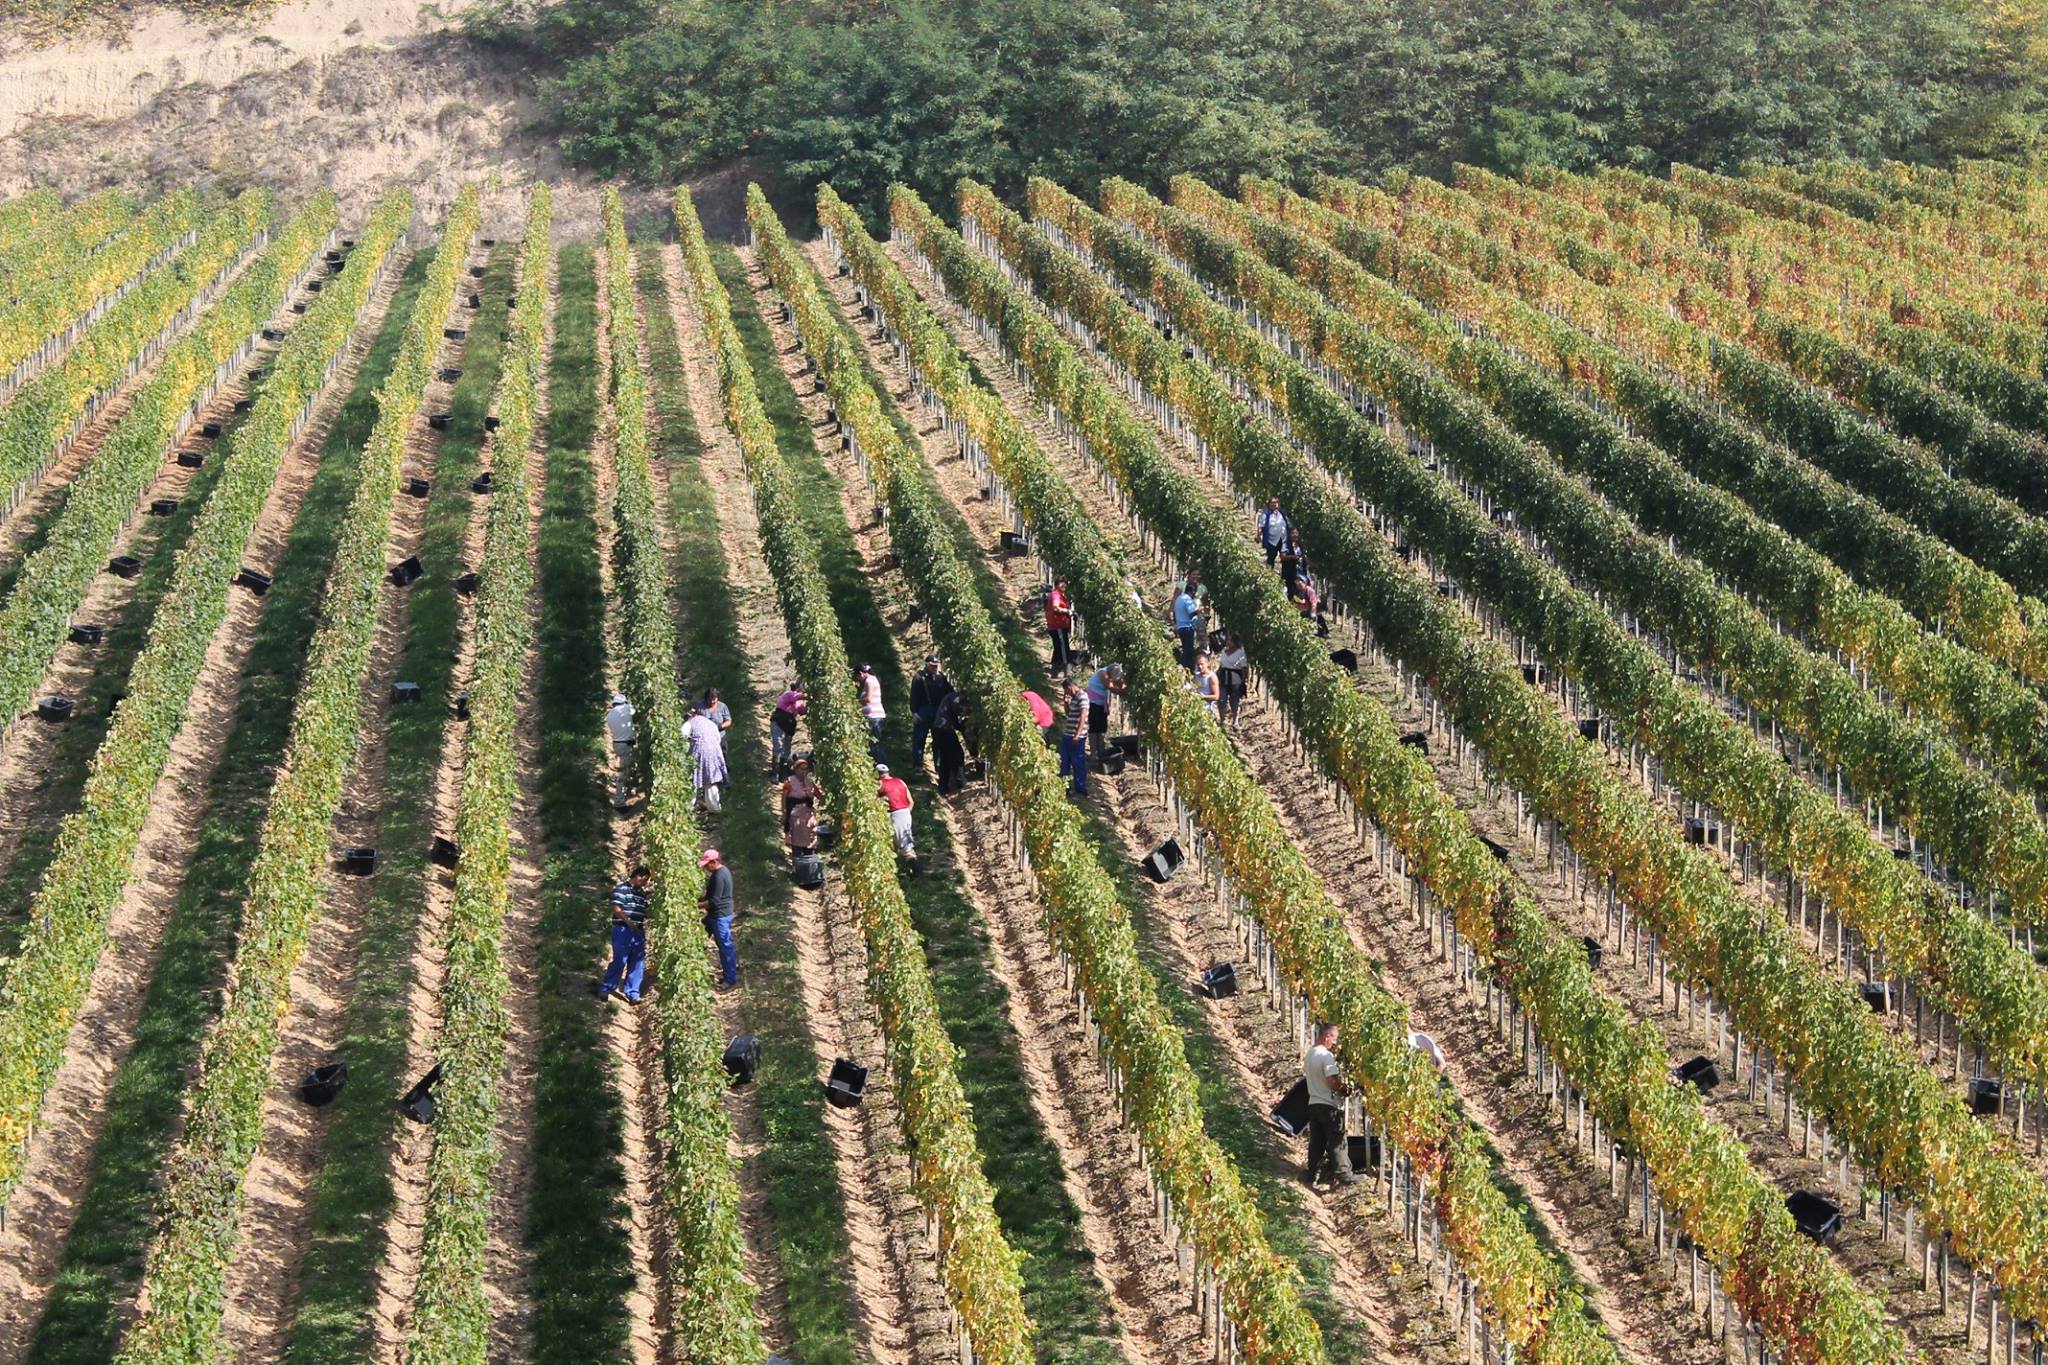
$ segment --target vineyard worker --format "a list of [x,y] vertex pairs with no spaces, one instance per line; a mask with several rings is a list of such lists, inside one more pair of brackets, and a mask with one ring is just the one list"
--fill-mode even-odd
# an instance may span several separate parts
[[857,679],[861,712],[871,734],[871,753],[879,759],[886,712],[884,708],[880,681],[869,665],[864,662],[857,667]]
[[1233,729],[1238,720],[1248,691],[1250,666],[1247,652],[1238,636],[1233,633],[1227,636],[1224,650],[1218,662],[1223,698],[1223,711],[1225,719]]
[[712,717],[699,707],[693,713],[685,729],[694,758],[693,786],[697,799],[712,812],[720,811],[722,805],[722,789],[729,776],[724,750],[723,733]]
[[623,988],[624,998],[629,1005],[640,1002],[645,969],[646,943],[645,925],[649,907],[650,869],[642,863],[633,868],[628,879],[616,885],[610,893],[611,918],[610,937],[612,957],[598,988],[600,999],[609,1000]]
[[1290,530],[1279,553],[1278,570],[1284,583],[1290,585],[1298,579],[1305,579],[1309,572],[1309,557],[1297,530]]
[[605,716],[605,724],[611,740],[616,759],[614,806],[619,809],[625,809],[628,803],[626,793],[627,778],[637,734],[635,709],[623,693],[615,692],[611,698],[611,705]]
[[1193,670],[1196,652],[1196,642],[1200,624],[1199,600],[1196,594],[1196,581],[1191,577],[1173,600],[1173,622],[1180,649],[1180,661],[1183,668]]
[[791,776],[782,786],[782,800],[785,843],[793,855],[815,851],[818,843],[816,806],[819,793],[809,758],[797,758]]
[[1259,542],[1263,548],[1268,566],[1272,567],[1286,540],[1289,524],[1277,497],[1271,497],[1257,516],[1257,527]]
[[1052,650],[1050,669],[1055,674],[1066,672],[1071,662],[1070,638],[1073,621],[1072,605],[1066,577],[1059,577],[1047,592],[1045,603],[1045,622],[1050,637]]
[[907,785],[901,778],[893,776],[886,764],[877,763],[875,769],[878,779],[878,793],[889,813],[897,850],[907,861],[913,876],[921,873],[915,846],[912,811],[914,803]]
[[923,669],[913,676],[910,687],[910,702],[913,714],[912,737],[912,765],[922,765],[926,739],[931,730],[941,703],[954,686],[942,671],[939,658],[934,654],[925,659]]
[[1344,1080],[1334,1052],[1340,1033],[1335,1023],[1323,1023],[1316,1032],[1316,1040],[1304,1059],[1304,1075],[1309,1101],[1309,1135],[1306,1182],[1312,1189],[1322,1177],[1326,1166],[1330,1167],[1336,1184],[1344,1187],[1358,1183],[1359,1178],[1351,1169],[1345,1130],[1344,1098],[1352,1088]]
[[1095,760],[1099,763],[1103,760],[1106,747],[1111,696],[1123,694],[1126,688],[1123,666],[1119,663],[1110,663],[1098,668],[1091,673],[1085,687],[1089,704],[1088,727],[1089,747]]
[[729,730],[733,723],[733,715],[728,705],[722,702],[717,688],[709,687],[704,690],[699,710],[710,718],[722,733]]
[[704,850],[698,866],[707,873],[699,904],[703,912],[702,923],[717,946],[721,968],[719,989],[731,989],[739,984],[739,969],[732,925],[735,914],[734,885],[731,871],[723,865],[720,852],[716,848]]
[[966,763],[962,734],[965,718],[966,698],[957,688],[952,688],[942,700],[932,723],[932,738],[937,776],[937,791],[944,795],[964,788]]
[[1211,718],[1220,720],[1221,688],[1218,676],[1211,662],[1211,656],[1206,652],[1198,652],[1196,659],[1193,684],[1196,695],[1203,703]]
[[771,715],[771,768],[773,775],[779,776],[788,764],[793,750],[799,719],[807,709],[807,699],[800,683],[792,682],[777,700]]
[[1088,768],[1086,744],[1088,731],[1090,704],[1086,689],[1070,676],[1065,681],[1065,717],[1060,731],[1059,775],[1070,777],[1069,796],[1084,799],[1088,793]]
[[1051,706],[1036,690],[1024,689],[1020,693],[1030,710],[1033,722],[1039,730],[1042,738],[1050,745],[1052,741],[1052,731],[1058,717]]

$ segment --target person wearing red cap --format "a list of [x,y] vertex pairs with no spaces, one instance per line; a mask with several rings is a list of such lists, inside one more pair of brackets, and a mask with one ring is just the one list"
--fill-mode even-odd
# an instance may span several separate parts
[[707,873],[700,899],[704,927],[717,946],[721,966],[720,989],[730,989],[740,984],[736,945],[731,931],[735,913],[734,886],[731,871],[723,865],[719,849],[705,849],[699,860],[699,867]]
[[915,847],[912,815],[913,801],[906,783],[901,778],[892,775],[887,765],[878,763],[875,770],[879,779],[878,792],[890,814],[896,846],[899,852],[907,861],[913,875],[919,875],[920,867]]

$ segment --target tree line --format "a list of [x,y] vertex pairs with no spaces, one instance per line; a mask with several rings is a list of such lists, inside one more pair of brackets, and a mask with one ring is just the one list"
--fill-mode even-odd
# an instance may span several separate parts
[[1618,163],[1655,171],[1675,161],[1711,168],[1835,158],[1947,161],[1960,157],[2032,158],[2048,121],[2043,0],[1421,0],[695,0],[488,0],[469,17],[476,36],[522,50],[542,74],[545,104],[571,158],[600,174],[671,183],[740,157],[759,174],[803,185],[824,179],[872,209],[897,180],[943,199],[962,175],[1013,192],[1033,172],[1085,188],[1112,174],[1155,185],[1182,171],[1228,182],[1246,171],[1293,180],[1319,171],[1368,175],[1399,167],[1439,175],[1461,160],[1509,172],[1539,161],[1574,168]]

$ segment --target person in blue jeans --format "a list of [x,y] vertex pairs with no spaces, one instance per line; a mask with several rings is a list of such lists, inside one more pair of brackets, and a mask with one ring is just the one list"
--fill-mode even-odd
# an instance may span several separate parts
[[1088,770],[1087,741],[1090,700],[1086,691],[1078,681],[1070,677],[1065,680],[1065,715],[1060,729],[1059,752],[1059,775],[1070,778],[1069,795],[1078,798],[1085,798],[1088,792]]
[[704,912],[702,922],[718,948],[721,970],[719,990],[728,990],[740,984],[736,946],[732,931],[735,908],[733,879],[730,870],[723,865],[720,852],[716,848],[704,850],[698,865],[706,874],[700,905]]
[[612,958],[599,986],[600,999],[609,999],[622,990],[627,1004],[637,1004],[641,998],[646,956],[646,921],[649,907],[648,888],[651,878],[650,870],[643,864],[634,867],[628,880],[615,885],[610,896],[612,919],[610,933]]

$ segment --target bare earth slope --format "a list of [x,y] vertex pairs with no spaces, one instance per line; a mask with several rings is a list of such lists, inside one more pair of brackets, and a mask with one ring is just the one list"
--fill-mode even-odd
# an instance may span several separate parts
[[[512,188],[542,177],[556,184],[558,234],[570,240],[593,236],[598,202],[586,179],[565,170],[547,132],[536,128],[535,78],[516,58],[472,43],[460,32],[459,17],[471,0],[293,0],[246,22],[212,22],[174,11],[142,9],[125,34],[86,34],[38,48],[12,36],[0,18],[0,196],[45,184],[70,197],[107,186],[147,190],[191,182],[263,183],[296,201],[320,187],[333,189],[351,218],[394,179],[409,185],[428,220],[440,216],[465,179],[497,171]],[[634,221],[651,221],[665,211],[665,195],[627,205]]]

